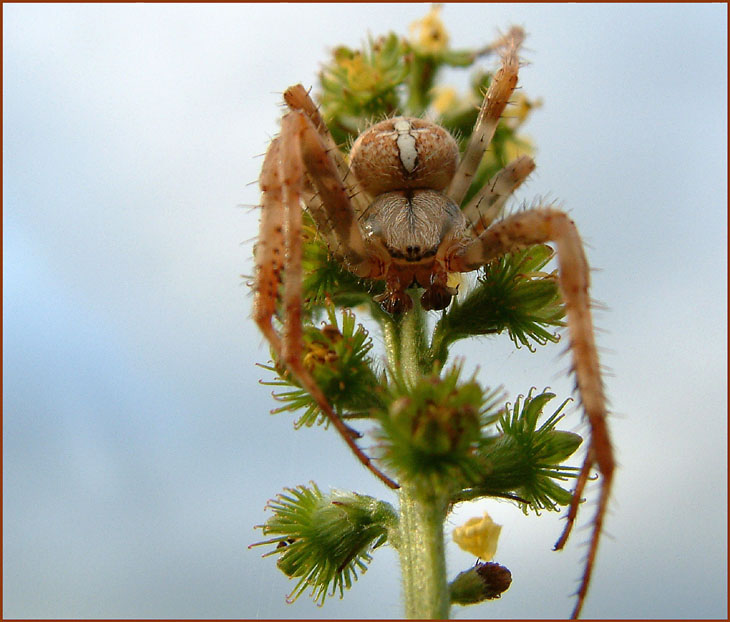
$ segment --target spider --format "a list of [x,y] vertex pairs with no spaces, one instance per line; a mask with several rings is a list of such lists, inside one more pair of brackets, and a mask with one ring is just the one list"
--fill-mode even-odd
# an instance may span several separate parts
[[[351,148],[349,167],[304,86],[291,86],[283,95],[288,110],[281,120],[281,131],[267,151],[259,181],[262,193],[260,233],[255,252],[256,269],[254,318],[276,354],[310,394],[361,462],[390,487],[399,486],[376,467],[356,443],[357,434],[337,415],[303,363],[301,314],[302,294],[302,206],[307,209],[334,257],[348,270],[361,278],[385,281],[385,291],[375,299],[391,315],[405,312],[414,304],[406,289],[416,285],[424,289],[420,302],[425,310],[446,309],[457,290],[448,284],[449,274],[474,271],[496,258],[526,246],[550,242],[555,245],[559,267],[559,284],[564,302],[577,389],[591,432],[586,457],[578,475],[563,532],[554,548],[562,549],[571,531],[591,468],[595,466],[603,477],[585,567],[573,616],[577,618],[587,591],[612,483],[614,459],[606,421],[606,406],[590,310],[588,265],[577,227],[565,213],[551,206],[540,206],[497,220],[507,199],[536,167],[532,159],[524,155],[505,167],[465,205],[461,205],[518,80],[521,31],[513,28],[502,41],[502,62],[485,95],[472,136],[461,159],[455,139],[439,125],[421,118],[397,117],[377,122],[358,136]],[[277,312],[282,282],[283,333],[279,333],[271,321]]]

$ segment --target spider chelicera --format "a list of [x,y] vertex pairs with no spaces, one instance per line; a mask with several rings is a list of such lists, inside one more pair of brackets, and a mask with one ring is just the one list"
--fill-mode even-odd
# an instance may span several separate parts
[[[606,422],[606,405],[590,309],[588,265],[577,227],[565,213],[547,204],[497,220],[507,199],[535,168],[533,160],[523,155],[499,172],[465,206],[461,204],[517,82],[522,31],[515,28],[502,41],[502,62],[485,95],[471,139],[461,158],[454,138],[439,125],[420,118],[397,117],[380,121],[359,135],[351,148],[349,167],[304,86],[295,85],[283,93],[288,110],[281,120],[281,134],[270,143],[261,172],[262,214],[255,255],[256,267],[254,318],[276,354],[310,394],[359,459],[372,472],[393,489],[399,486],[377,468],[358,446],[352,430],[338,417],[302,361],[302,208],[306,207],[333,256],[348,270],[361,278],[385,281],[385,291],[375,299],[390,313],[399,315],[414,304],[405,290],[416,284],[424,290],[420,302],[425,310],[446,308],[457,291],[448,285],[448,274],[475,271],[496,258],[526,246],[549,242],[555,245],[559,267],[559,284],[564,302],[577,390],[591,430],[586,457],[578,476],[564,531],[554,548],[561,549],[570,534],[591,468],[595,466],[603,476],[588,554],[574,615],[578,615],[587,591],[610,492],[615,461]],[[277,311],[282,280],[284,285],[282,313],[284,328],[281,335],[271,322]]]

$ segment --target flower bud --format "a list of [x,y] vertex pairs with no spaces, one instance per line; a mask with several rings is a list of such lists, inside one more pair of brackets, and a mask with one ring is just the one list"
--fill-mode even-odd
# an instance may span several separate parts
[[503,592],[509,588],[512,580],[511,573],[507,568],[496,563],[481,563],[459,574],[450,584],[451,600],[452,604],[466,605],[479,603],[485,600],[499,598]]

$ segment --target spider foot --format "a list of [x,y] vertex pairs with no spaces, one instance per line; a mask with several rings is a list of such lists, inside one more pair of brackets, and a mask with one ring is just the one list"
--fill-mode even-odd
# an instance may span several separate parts
[[457,293],[457,289],[452,287],[436,283],[424,292],[421,298],[421,303],[424,310],[440,310],[444,309],[450,304],[451,300]]
[[376,302],[380,303],[383,310],[393,315],[400,314],[409,310],[413,307],[413,302],[409,295],[403,291],[387,291],[384,293],[379,295],[374,298]]

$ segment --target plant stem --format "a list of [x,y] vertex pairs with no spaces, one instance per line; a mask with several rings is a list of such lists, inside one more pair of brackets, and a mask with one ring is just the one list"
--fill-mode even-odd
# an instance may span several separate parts
[[389,318],[384,318],[381,322],[386,353],[387,361],[392,371],[398,369],[400,362],[400,333],[395,322]]
[[399,323],[400,343],[400,367],[409,385],[414,386],[423,373],[431,370],[424,368],[424,361],[427,347],[425,335],[426,323],[425,314],[418,299],[414,296],[414,307],[403,315]]
[[398,552],[400,557],[403,585],[406,617],[410,619],[448,619],[450,603],[446,573],[443,528],[446,511],[446,501],[435,496],[424,497],[414,486],[404,484],[400,493],[400,528]]
[[[401,482],[399,532],[397,538],[402,574],[406,617],[412,619],[445,619],[449,617],[450,599],[446,573],[443,528],[447,510],[447,496],[437,491],[429,490],[426,482],[407,482]],[[392,369],[399,369],[411,386],[415,385],[424,371],[425,315],[417,300],[413,308],[403,316],[397,327],[398,339],[391,335],[391,343],[398,343],[400,348],[389,348],[389,362]]]

